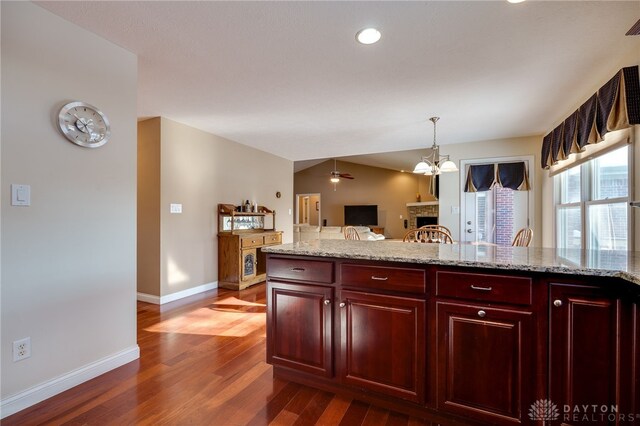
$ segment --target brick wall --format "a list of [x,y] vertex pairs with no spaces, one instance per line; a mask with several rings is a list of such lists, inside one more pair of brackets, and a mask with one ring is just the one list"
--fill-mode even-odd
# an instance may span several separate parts
[[417,227],[416,222],[416,217],[438,217],[439,211],[438,205],[426,205],[422,206],[411,206],[407,207],[408,213],[408,229],[414,229]]
[[512,241],[514,222],[513,189],[496,187],[495,189],[496,193],[496,244],[502,246],[511,245]]

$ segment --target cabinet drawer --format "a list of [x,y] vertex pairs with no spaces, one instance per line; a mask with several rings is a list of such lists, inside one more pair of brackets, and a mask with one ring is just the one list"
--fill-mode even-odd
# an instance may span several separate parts
[[277,244],[281,243],[281,234],[269,234],[264,236],[264,244],[266,245],[273,244]]
[[426,290],[426,275],[425,270],[420,269],[372,266],[351,264],[342,264],[341,269],[341,281],[343,286],[389,290],[412,293],[424,294]]
[[437,271],[436,276],[436,295],[440,296],[481,301],[527,305],[532,304],[532,279],[528,277],[521,277],[502,275],[494,275],[445,271]]
[[267,274],[269,278],[324,283],[334,283],[334,269],[333,262],[327,261],[277,258],[271,257],[267,263]]
[[256,247],[261,246],[264,244],[264,240],[262,236],[249,236],[245,237],[241,237],[241,247],[244,248]]

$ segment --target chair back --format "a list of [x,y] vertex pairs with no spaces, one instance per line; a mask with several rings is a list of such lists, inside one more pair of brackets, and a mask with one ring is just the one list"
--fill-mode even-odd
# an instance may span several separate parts
[[356,229],[352,226],[346,226],[343,231],[345,239],[348,240],[360,240],[360,237]]
[[453,240],[450,234],[442,230],[436,229],[420,229],[412,229],[406,233],[403,239],[404,242],[429,243],[453,244]]
[[531,242],[533,233],[532,229],[528,228],[521,228],[517,233],[512,243],[512,246],[529,247]]
[[445,226],[441,225],[424,225],[417,229],[439,230],[445,232],[446,232],[453,240],[451,231]]

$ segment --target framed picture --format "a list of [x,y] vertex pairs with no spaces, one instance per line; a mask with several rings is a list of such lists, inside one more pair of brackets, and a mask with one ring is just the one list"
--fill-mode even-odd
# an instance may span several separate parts
[[316,201],[315,206],[316,211],[319,211],[319,201]]

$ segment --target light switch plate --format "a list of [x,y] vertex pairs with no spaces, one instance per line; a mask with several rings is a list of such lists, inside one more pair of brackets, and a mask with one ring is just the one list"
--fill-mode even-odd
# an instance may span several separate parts
[[182,204],[178,204],[172,203],[170,205],[170,213],[174,214],[178,214],[182,213]]
[[18,184],[11,184],[11,206],[30,206],[30,185]]

